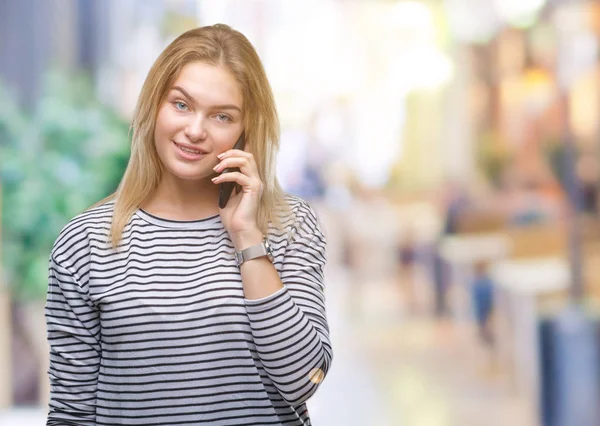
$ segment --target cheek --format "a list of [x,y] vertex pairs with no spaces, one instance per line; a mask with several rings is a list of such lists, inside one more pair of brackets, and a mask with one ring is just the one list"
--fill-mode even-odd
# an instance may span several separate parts
[[231,149],[235,144],[242,130],[240,126],[231,125],[225,128],[221,128],[216,131],[212,133],[213,142],[216,148],[220,151],[225,151]]
[[232,140],[231,136],[227,135],[222,135],[224,136],[216,137],[213,136],[213,142],[215,149],[221,152],[225,151],[231,148],[230,145],[231,145],[230,141]]
[[161,139],[168,137],[170,138],[177,127],[177,118],[172,115],[166,108],[162,108],[157,116],[155,130],[155,139],[157,143],[161,142]]

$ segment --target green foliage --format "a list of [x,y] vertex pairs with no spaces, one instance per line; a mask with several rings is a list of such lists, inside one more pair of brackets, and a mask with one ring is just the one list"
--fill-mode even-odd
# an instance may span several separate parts
[[496,133],[493,131],[489,130],[482,135],[477,147],[477,161],[484,175],[488,181],[494,185],[498,185],[503,172],[511,162],[511,157]]
[[115,190],[129,158],[128,124],[108,107],[102,105],[96,97],[90,80],[84,76],[64,75],[53,71],[46,80],[42,96],[32,113],[27,113],[19,109],[0,85],[0,185],[2,192],[2,261],[5,278],[17,298],[41,298],[45,296],[47,285],[48,256],[55,240],[63,226],[74,216]]

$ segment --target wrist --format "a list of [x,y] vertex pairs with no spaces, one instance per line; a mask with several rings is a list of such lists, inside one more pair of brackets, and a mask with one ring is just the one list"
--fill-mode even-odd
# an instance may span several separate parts
[[250,230],[237,232],[232,234],[231,237],[235,250],[238,252],[254,245],[259,244],[263,241],[263,234],[258,228]]

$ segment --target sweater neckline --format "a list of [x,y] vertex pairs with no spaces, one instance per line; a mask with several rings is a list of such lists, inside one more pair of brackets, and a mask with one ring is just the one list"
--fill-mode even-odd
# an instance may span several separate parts
[[206,229],[212,227],[221,223],[220,213],[201,219],[189,221],[182,221],[162,218],[151,214],[140,208],[135,212],[136,216],[149,223],[162,227],[180,229]]

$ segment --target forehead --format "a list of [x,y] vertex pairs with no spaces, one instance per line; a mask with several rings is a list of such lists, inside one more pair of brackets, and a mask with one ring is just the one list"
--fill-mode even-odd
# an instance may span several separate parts
[[182,68],[173,85],[170,89],[174,86],[181,86],[197,102],[204,105],[234,104],[241,108],[243,103],[243,98],[241,89],[233,74],[227,69],[221,66],[216,66],[200,62],[192,62],[187,64]]

